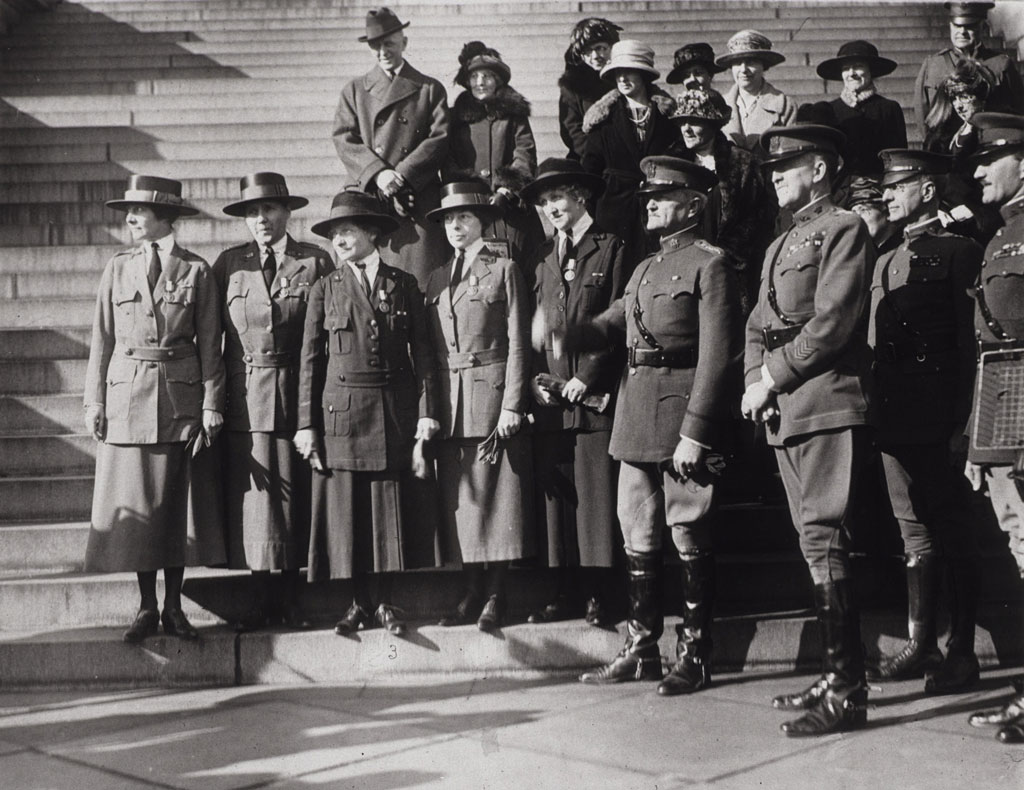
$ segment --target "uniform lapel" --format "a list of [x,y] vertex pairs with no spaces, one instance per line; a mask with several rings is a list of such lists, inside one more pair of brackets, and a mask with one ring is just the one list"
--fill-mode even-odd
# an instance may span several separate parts
[[155,289],[153,299],[155,303],[162,302],[167,291],[168,283],[177,283],[181,278],[183,263],[181,257],[182,249],[175,243],[169,256],[163,267]]
[[289,287],[294,284],[295,280],[308,270],[307,259],[298,257],[302,252],[301,248],[289,237],[286,247],[284,261],[279,265],[271,293],[274,297],[278,296],[284,287]]
[[347,261],[340,264],[342,283],[343,288],[348,292],[351,300],[357,307],[365,312],[373,313],[374,309],[361,284],[351,266]]
[[[148,260],[145,251],[140,247],[135,247],[133,251],[129,266],[126,275],[131,285],[141,296],[142,304],[151,312],[155,304],[154,293],[156,289],[151,293],[148,281]],[[157,286],[161,286],[158,281]]]
[[490,275],[490,270],[488,265],[491,260],[482,248],[471,265],[468,273],[464,274],[463,279],[457,284],[452,301],[453,305],[458,304],[463,297],[469,292],[471,280],[475,278],[475,287],[479,288],[483,287],[484,279]]

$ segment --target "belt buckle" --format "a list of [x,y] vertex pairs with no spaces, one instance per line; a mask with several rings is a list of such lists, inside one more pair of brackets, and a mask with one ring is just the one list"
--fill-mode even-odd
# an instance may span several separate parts
[[762,335],[763,343],[766,349],[772,350],[772,343],[771,338],[773,331],[770,327],[762,327]]
[[627,361],[629,367],[636,367],[636,346],[629,346],[627,354]]

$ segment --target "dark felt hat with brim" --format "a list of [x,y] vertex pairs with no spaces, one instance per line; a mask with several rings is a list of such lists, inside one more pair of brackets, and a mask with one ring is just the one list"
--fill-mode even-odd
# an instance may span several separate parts
[[825,80],[841,81],[844,65],[850,61],[862,61],[867,62],[872,78],[877,78],[891,74],[897,67],[897,63],[892,60],[879,56],[877,48],[869,42],[860,40],[843,43],[840,48],[836,57],[825,60],[817,66],[816,73]]
[[578,161],[561,158],[548,158],[539,164],[536,178],[520,190],[520,197],[525,201],[535,204],[539,202],[541,194],[547,190],[569,185],[578,185],[590,191],[593,197],[600,195],[605,186],[602,178],[586,171]]
[[977,149],[969,156],[970,160],[998,157],[1008,153],[1024,150],[1024,115],[998,112],[979,112],[972,116],[970,122],[979,132]]
[[646,157],[640,161],[640,168],[646,177],[637,191],[638,194],[649,195],[681,189],[685,189],[706,195],[719,181],[715,173],[695,163],[675,157],[662,155]]
[[959,25],[965,25],[976,24],[985,20],[989,10],[995,7],[995,3],[991,2],[947,2],[943,5],[948,10],[950,21]]
[[365,35],[359,37],[358,41],[364,43],[372,42],[383,38],[393,33],[407,28],[410,23],[402,23],[395,13],[388,7],[379,7],[368,10],[366,18],[366,30]]
[[726,68],[745,60],[760,60],[766,69],[784,62],[786,58],[783,54],[772,49],[772,42],[768,37],[756,30],[747,29],[735,33],[727,42],[727,53],[717,58],[716,64]]
[[944,175],[950,172],[952,157],[949,155],[916,149],[884,149],[879,154],[883,167],[881,186],[886,187],[922,176],[937,175]]
[[171,179],[146,175],[130,175],[123,198],[106,201],[105,206],[120,211],[127,211],[131,205],[143,205],[175,210],[178,216],[186,216],[198,214],[198,210],[185,204],[181,196],[182,190],[181,182]]
[[501,210],[490,202],[493,194],[485,183],[476,181],[460,181],[442,185],[440,207],[427,212],[426,217],[437,222],[442,221],[448,211],[463,209],[470,210],[477,214],[484,221],[492,220],[501,214]]
[[311,227],[313,233],[325,238],[331,238],[331,229],[335,223],[345,220],[375,225],[383,235],[389,234],[398,228],[399,224],[396,218],[384,212],[380,202],[376,197],[361,191],[350,189],[336,194],[333,199],[329,217]]
[[824,124],[800,123],[789,126],[775,126],[760,135],[760,145],[768,154],[761,164],[770,167],[808,153],[824,153],[840,156],[847,140],[845,134],[838,129]]
[[288,188],[284,176],[273,172],[259,172],[243,176],[240,180],[240,189],[241,199],[224,207],[223,212],[231,216],[244,217],[250,204],[260,202],[279,202],[290,210],[296,210],[308,205],[309,201],[304,197],[289,194]]
[[712,75],[723,72],[725,68],[716,64],[714,52],[710,45],[704,42],[685,44],[674,52],[673,68],[665,79],[668,84],[678,84],[683,82],[685,71],[695,65],[703,66]]

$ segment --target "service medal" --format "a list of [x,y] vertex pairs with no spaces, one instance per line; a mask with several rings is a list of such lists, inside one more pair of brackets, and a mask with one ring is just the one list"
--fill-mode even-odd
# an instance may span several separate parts
[[289,282],[287,277],[283,276],[279,278],[280,285],[282,289],[288,288]]
[[379,306],[378,309],[383,313],[389,313],[391,308],[387,300],[388,293],[382,289],[378,291]]
[[565,268],[563,272],[563,279],[567,282],[571,282],[576,278],[576,274],[575,270],[576,266],[576,259],[572,258],[566,261]]
[[168,279],[165,282],[165,290],[169,293],[173,292],[175,288],[175,282]]

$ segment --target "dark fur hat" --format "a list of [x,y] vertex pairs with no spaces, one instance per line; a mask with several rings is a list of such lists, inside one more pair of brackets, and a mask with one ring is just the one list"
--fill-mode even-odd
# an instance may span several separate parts
[[589,17],[578,22],[574,27],[570,35],[570,44],[564,55],[565,63],[569,66],[581,64],[583,51],[596,42],[606,42],[611,45],[619,42],[619,32],[622,28],[609,20],[598,17]]
[[465,88],[469,89],[469,77],[472,71],[482,68],[489,69],[497,75],[504,85],[508,85],[511,75],[511,70],[503,61],[499,52],[491,47],[487,47],[483,42],[474,40],[465,44],[459,56],[460,68],[453,82]]

